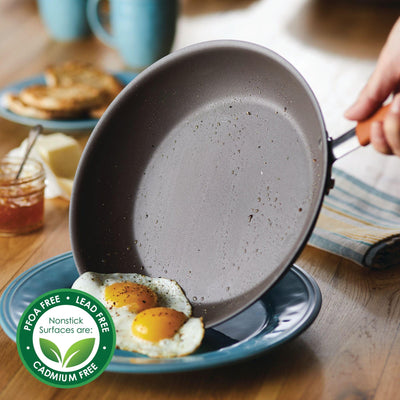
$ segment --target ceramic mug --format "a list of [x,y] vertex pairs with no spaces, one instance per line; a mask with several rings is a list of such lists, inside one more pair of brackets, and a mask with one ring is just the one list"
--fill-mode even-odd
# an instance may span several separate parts
[[171,51],[175,33],[178,10],[178,0],[110,0],[109,18],[110,24],[110,33],[105,28],[99,14],[99,6],[102,0],[88,0],[87,14],[89,23],[94,33],[102,42],[118,51],[126,65],[136,70],[142,70]]
[[86,36],[90,33],[90,28],[87,21],[86,11],[87,5],[87,0],[37,0],[38,7],[41,18],[49,33],[55,40],[64,41],[71,41],[80,39]]

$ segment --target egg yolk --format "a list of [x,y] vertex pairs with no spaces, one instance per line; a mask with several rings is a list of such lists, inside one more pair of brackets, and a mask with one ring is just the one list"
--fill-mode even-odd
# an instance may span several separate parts
[[157,296],[151,289],[146,286],[132,282],[120,282],[107,286],[105,289],[105,299],[115,307],[121,307],[128,306],[128,308],[131,312],[138,313],[148,308],[156,307],[157,303]]
[[132,324],[132,331],[133,335],[152,342],[157,342],[164,339],[173,337],[178,330],[186,322],[187,317],[184,313],[165,307],[157,307],[143,311],[136,316]]

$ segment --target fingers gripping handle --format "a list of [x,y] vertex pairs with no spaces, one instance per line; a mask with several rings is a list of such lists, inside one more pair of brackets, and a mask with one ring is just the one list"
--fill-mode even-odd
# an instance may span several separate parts
[[376,121],[383,121],[386,115],[390,108],[391,104],[389,104],[382,107],[378,110],[370,117],[362,121],[358,122],[356,128],[356,134],[358,138],[359,142],[362,146],[368,145],[370,142],[370,132],[371,124]]
[[391,104],[389,104],[379,109],[375,114],[370,117],[362,121],[358,122],[355,128],[350,129],[349,131],[331,141],[332,160],[334,161],[357,149],[361,146],[367,146],[370,142],[370,132],[371,124],[376,121],[383,121],[390,108]]

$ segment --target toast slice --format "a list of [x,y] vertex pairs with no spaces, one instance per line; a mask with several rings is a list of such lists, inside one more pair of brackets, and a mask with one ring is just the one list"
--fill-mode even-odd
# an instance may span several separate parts
[[20,98],[22,102],[29,106],[45,110],[53,111],[82,112],[100,106],[107,100],[106,95],[100,90],[88,85],[80,84],[75,84],[72,86],[63,86],[51,87],[43,85],[34,85],[24,88],[20,93]]
[[87,63],[69,61],[63,64],[48,67],[45,71],[45,85],[32,85],[21,90],[19,94],[9,93],[6,97],[5,102],[8,109],[17,114],[38,119],[67,119],[85,117],[100,118],[117,94],[123,89],[123,85],[111,74]]
[[32,118],[49,120],[58,119],[66,119],[79,118],[84,114],[80,111],[76,111],[52,110],[46,110],[27,105],[21,100],[19,96],[13,93],[8,93],[4,95],[5,105],[8,109],[16,114],[27,117]]
[[108,107],[110,102],[108,102],[103,105],[99,107],[95,108],[89,110],[89,117],[92,118],[96,119],[100,119]]
[[72,86],[76,84],[85,84],[93,87],[99,90],[106,92],[111,100],[122,90],[123,86],[114,76],[105,71],[101,70],[90,64],[70,61],[66,63],[54,66],[49,66],[45,71],[45,78],[47,86]]

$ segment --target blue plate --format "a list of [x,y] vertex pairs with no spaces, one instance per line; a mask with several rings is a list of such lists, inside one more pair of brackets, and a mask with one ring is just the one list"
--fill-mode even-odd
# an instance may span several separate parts
[[[292,266],[289,270],[260,300],[238,315],[223,323],[206,330],[202,345],[196,353],[185,357],[169,359],[154,359],[131,352],[116,350],[113,358],[107,369],[108,371],[128,373],[162,373],[204,369],[240,361],[259,355],[297,336],[311,324],[318,314],[321,304],[321,294],[317,284],[311,276],[296,266]],[[35,298],[48,291],[60,288],[69,288],[78,276],[72,253],[68,252],[45,261],[31,268],[12,281],[3,294],[0,300],[0,323],[6,334],[15,341],[18,322],[25,309]]]
[[[46,129],[68,131],[81,131],[93,129],[98,121],[98,119],[82,119],[60,120],[46,120],[27,117],[16,114],[6,108],[3,98],[5,94],[10,92],[17,93],[22,89],[28,86],[40,84],[45,84],[45,80],[44,75],[39,75],[13,84],[12,84],[0,90],[0,116],[8,120],[19,123],[23,125],[32,126],[40,124]],[[116,72],[112,74],[125,86],[138,74],[131,72]]]

